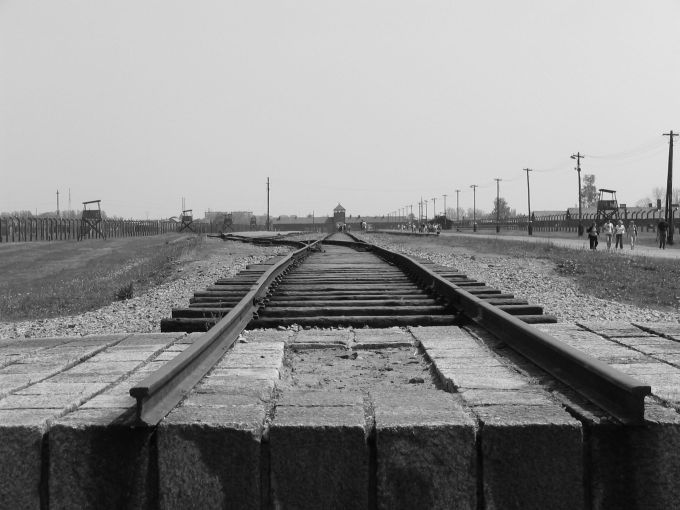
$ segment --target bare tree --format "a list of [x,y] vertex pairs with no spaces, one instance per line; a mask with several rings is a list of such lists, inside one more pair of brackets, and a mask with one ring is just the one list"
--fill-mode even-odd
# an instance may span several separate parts
[[665,188],[661,187],[656,187],[652,189],[652,195],[655,200],[664,199],[666,192]]

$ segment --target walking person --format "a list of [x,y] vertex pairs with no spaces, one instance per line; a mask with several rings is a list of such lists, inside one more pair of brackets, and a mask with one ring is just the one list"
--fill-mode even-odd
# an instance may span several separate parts
[[623,251],[623,236],[626,230],[623,224],[623,220],[619,220],[615,228],[615,249],[619,248]]
[[631,221],[629,225],[628,234],[630,242],[630,246],[631,250],[634,249],[634,248],[638,234],[637,226],[636,225],[634,221]]
[[595,222],[592,222],[591,226],[587,229],[588,236],[591,250],[596,250],[598,242],[598,230]]
[[661,219],[658,223],[657,228],[657,236],[659,243],[659,248],[665,249],[667,232],[668,228],[668,224],[665,219]]
[[604,226],[604,232],[606,236],[607,246],[607,250],[611,250],[611,242],[614,231],[614,227],[610,219],[607,219],[607,220]]

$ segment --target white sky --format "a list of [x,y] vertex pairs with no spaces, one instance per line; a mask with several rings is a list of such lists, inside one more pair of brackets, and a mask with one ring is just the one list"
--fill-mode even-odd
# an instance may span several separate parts
[[631,204],[666,184],[669,130],[680,131],[680,0],[534,0],[407,1],[403,0],[190,1],[158,0],[75,1],[0,0],[0,211],[56,210],[56,193],[59,189],[61,210],[67,207],[69,187],[74,210],[85,200],[101,199],[107,214],[138,218],[178,215],[184,198],[196,217],[209,209],[266,211],[266,177],[271,179],[271,214],[328,215],[339,201],[351,215],[385,214],[436,196],[436,208],[455,206],[455,189],[460,189],[460,207],[472,207],[472,184],[477,184],[477,208],[491,211],[496,194],[496,178],[501,178],[500,193],[518,212],[527,212],[526,166],[530,168],[532,210],[565,209],[577,203],[577,177],[570,154],[583,152],[582,174],[595,173],[597,186],[618,190],[618,201]]

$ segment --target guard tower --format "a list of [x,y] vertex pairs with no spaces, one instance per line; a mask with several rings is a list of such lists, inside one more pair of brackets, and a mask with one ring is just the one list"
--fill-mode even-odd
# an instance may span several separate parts
[[346,214],[345,216],[346,211],[344,207],[342,205],[338,204],[334,209],[333,211],[334,215],[334,222],[336,226],[340,225],[344,225],[346,222]]
[[597,221],[607,220],[611,220],[612,222],[619,219],[619,209],[616,197],[616,191],[607,189],[599,188],[599,196],[597,204]]
[[[100,237],[104,239],[106,238],[101,228],[101,223],[102,221],[100,204],[101,200],[95,200],[83,202],[83,209],[81,219],[81,223],[78,236],[78,241],[82,240],[85,237],[90,237],[93,231]],[[96,204],[96,210],[94,207],[92,204]]]
[[222,232],[227,232],[225,231],[229,230],[233,232],[233,218],[232,213],[227,213],[224,218],[222,228]]
[[193,220],[192,209],[188,210],[183,210],[180,217],[181,221],[181,226],[180,224],[179,232],[180,232],[186,229],[195,232],[192,226]]

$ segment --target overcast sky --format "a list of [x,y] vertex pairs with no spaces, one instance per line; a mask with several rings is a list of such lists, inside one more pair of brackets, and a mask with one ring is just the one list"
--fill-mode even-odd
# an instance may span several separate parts
[[55,211],[57,189],[62,210],[68,206],[69,189],[74,210],[85,200],[99,199],[109,215],[158,218],[179,214],[183,200],[200,217],[206,210],[266,212],[266,177],[271,179],[271,214],[328,215],[339,201],[352,215],[384,214],[435,196],[437,209],[455,205],[457,188],[462,209],[473,206],[472,184],[477,184],[477,208],[491,211],[500,177],[500,195],[522,214],[527,209],[526,167],[534,169],[530,176],[532,210],[555,210],[577,205],[577,175],[571,153],[582,152],[582,174],[596,174],[596,186],[616,190],[620,202],[632,204],[666,183],[669,130],[680,131],[680,2],[676,0],[583,0],[353,1],[162,0],[70,1],[0,0],[0,211]]

